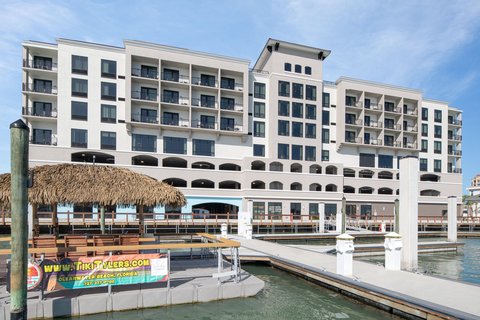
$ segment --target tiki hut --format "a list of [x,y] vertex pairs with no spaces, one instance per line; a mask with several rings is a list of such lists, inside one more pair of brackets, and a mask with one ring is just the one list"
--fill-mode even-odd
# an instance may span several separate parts
[[[45,165],[32,168],[34,179],[33,187],[28,190],[28,198],[34,209],[39,205],[51,205],[56,212],[56,204],[64,204],[95,203],[101,207],[113,205],[136,205],[142,215],[144,206],[168,205],[176,207],[184,206],[186,202],[185,198],[179,190],[172,186],[145,175],[127,169],[112,166],[81,164],[59,164],[57,165]],[[0,174],[0,206],[9,206],[10,200],[10,174]]]

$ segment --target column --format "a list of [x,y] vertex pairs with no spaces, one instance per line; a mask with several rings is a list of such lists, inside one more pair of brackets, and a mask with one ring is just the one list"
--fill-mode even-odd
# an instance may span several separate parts
[[448,197],[448,241],[451,242],[456,242],[457,240],[457,197],[455,196],[452,196]]

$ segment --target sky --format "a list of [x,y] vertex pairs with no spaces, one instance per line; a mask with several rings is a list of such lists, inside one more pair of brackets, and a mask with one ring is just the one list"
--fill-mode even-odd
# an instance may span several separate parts
[[173,1],[30,1],[0,0],[0,173],[10,171],[9,124],[21,117],[22,41],[27,40],[54,42],[59,37],[122,46],[124,39],[140,40],[247,59],[254,63],[268,38],[272,38],[332,50],[331,54],[324,62],[324,79],[335,81],[340,75],[423,90],[425,98],[445,101],[463,111],[463,183],[466,188],[475,174],[480,173],[480,148],[475,147],[476,125],[480,125],[480,107],[476,95],[480,88],[480,1],[426,0],[422,1],[358,0],[343,1],[303,0],[269,1],[265,0],[219,1],[202,0],[198,1],[177,0]]

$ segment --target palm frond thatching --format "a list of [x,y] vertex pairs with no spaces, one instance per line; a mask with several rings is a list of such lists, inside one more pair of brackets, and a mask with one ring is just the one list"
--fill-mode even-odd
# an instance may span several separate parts
[[[73,203],[96,203],[103,206],[112,205],[130,205],[130,204],[147,206],[166,205],[177,207],[184,206],[186,202],[184,195],[176,188],[145,175],[123,168],[111,166],[77,164],[40,165],[29,170],[34,170],[34,186],[28,190],[30,204],[39,204]],[[0,205],[7,206],[10,202],[11,174],[0,174]]]

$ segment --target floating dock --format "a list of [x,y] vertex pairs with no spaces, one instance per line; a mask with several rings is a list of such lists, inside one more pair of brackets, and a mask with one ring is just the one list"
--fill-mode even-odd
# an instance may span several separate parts
[[408,318],[433,319],[480,319],[480,304],[478,300],[480,296],[480,286],[406,271],[390,271],[381,266],[354,260],[353,265],[353,277],[347,277],[336,274],[336,256],[281,244],[253,239],[250,240],[238,237],[232,237],[241,243],[240,256],[243,261],[266,261],[276,267],[309,279],[351,297],[379,308],[393,314]]

